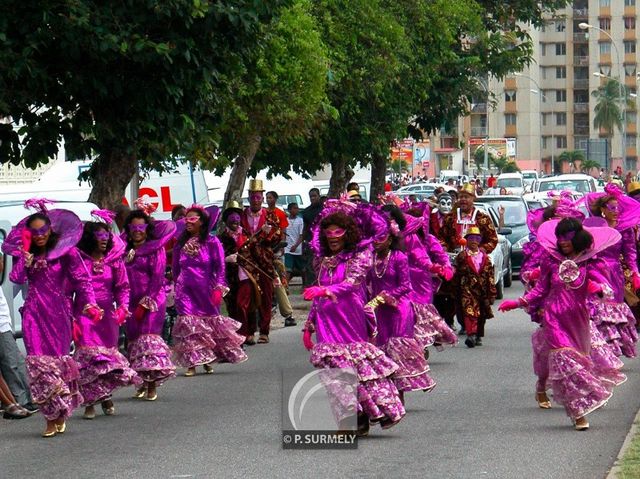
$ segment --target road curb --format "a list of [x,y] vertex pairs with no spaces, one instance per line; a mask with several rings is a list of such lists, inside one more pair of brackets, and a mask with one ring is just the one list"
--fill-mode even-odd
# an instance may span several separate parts
[[629,447],[633,439],[638,432],[640,428],[640,409],[636,415],[629,431],[625,438],[625,439],[616,459],[606,478],[607,479],[618,479],[618,474],[621,470],[620,467],[620,463],[625,454]]

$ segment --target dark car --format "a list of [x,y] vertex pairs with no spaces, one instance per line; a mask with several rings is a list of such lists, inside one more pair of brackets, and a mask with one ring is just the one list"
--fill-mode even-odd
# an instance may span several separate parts
[[526,201],[522,197],[509,195],[510,196],[481,196],[476,199],[476,203],[487,204],[491,206],[494,211],[499,212],[504,208],[504,217],[502,226],[511,229],[511,233],[506,236],[512,246],[511,255],[511,264],[514,272],[519,272],[520,270],[523,258],[523,245],[529,241],[529,231],[526,222],[529,207]]

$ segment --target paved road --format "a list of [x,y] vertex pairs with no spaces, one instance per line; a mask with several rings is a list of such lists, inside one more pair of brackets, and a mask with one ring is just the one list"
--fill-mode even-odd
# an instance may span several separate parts
[[[372,428],[372,435],[361,442],[357,451],[282,451],[280,444],[281,369],[290,366],[308,365],[308,355],[299,343],[298,327],[273,332],[271,345],[251,347],[248,362],[238,366],[221,365],[213,376],[180,377],[161,387],[156,403],[140,402],[129,398],[131,390],[116,396],[117,416],[85,421],[77,413],[64,436],[44,440],[38,436],[43,427],[42,417],[0,423],[0,476],[8,478],[39,477],[98,478],[214,478],[326,477],[371,478],[416,477],[451,478],[603,478],[616,457],[640,403],[640,367],[638,361],[627,361],[628,382],[619,388],[608,405],[590,416],[591,431],[575,432],[561,407],[546,411],[538,409],[534,399],[534,387],[529,340],[533,327],[522,312],[513,312],[489,323],[484,347],[470,350],[463,346],[432,354],[431,368],[438,385],[432,393],[413,393],[407,397],[408,415],[401,424],[387,432]],[[522,294],[520,285],[507,290],[509,298]]]

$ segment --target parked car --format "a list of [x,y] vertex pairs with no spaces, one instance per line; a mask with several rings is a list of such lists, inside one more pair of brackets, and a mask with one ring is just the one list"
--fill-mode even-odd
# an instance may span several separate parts
[[504,188],[508,191],[510,195],[522,195],[524,192],[524,182],[523,177],[521,173],[517,172],[518,173],[504,173],[499,175],[496,182],[496,187],[498,191],[502,188]]
[[550,191],[569,191],[577,193],[582,197],[585,193],[596,192],[596,181],[592,176],[584,174],[563,174],[539,179],[534,184],[533,193],[547,193]]
[[415,184],[407,185],[400,188],[395,193],[420,193],[429,196],[433,195],[435,190],[440,187],[444,188],[447,191],[452,190],[456,191],[456,188],[445,184],[439,183],[417,183]]
[[524,170],[520,173],[522,173],[523,180],[525,185],[525,189],[531,190],[535,181],[539,179],[538,172],[535,170]]
[[527,203],[522,197],[513,195],[507,196],[481,196],[476,199],[476,203],[489,205],[493,210],[499,213],[500,207],[504,208],[504,216],[503,227],[511,230],[511,233],[505,235],[511,244],[511,266],[513,272],[519,272],[520,270],[523,258],[523,245],[529,241],[529,230],[526,223],[527,215],[530,209]]

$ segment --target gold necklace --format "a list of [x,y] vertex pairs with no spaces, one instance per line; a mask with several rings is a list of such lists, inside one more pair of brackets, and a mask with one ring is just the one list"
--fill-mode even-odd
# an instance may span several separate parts
[[[382,278],[386,272],[386,271],[388,267],[391,250],[389,250],[386,255],[384,259],[380,262],[377,258],[374,264],[374,272],[377,277],[378,278]],[[378,271],[378,266],[381,262],[383,264],[383,268],[381,272]]]

